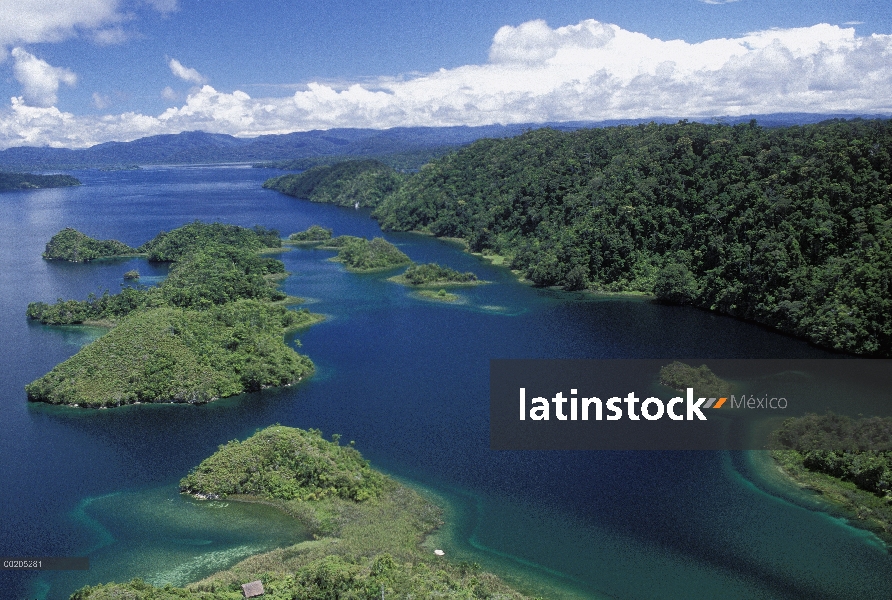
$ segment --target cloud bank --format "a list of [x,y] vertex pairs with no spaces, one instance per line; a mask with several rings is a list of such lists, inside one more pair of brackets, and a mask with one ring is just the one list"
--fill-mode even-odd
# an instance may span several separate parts
[[[592,20],[551,29],[543,20],[503,27],[495,33],[486,64],[461,66],[407,79],[381,78],[377,82],[337,86],[314,82],[288,97],[253,98],[241,91],[221,92],[206,84],[192,91],[184,103],[155,116],[128,113],[98,117],[77,116],[43,104],[35,106],[26,98],[13,98],[10,107],[0,112],[0,146],[47,145],[85,146],[108,140],[128,140],[147,135],[197,129],[243,136],[338,127],[432,126],[660,117],[700,117],[791,112],[835,112],[892,113],[892,35],[857,36],[854,29],[825,24],[809,27],[755,32],[736,38],[690,43],[680,40],[662,40]],[[197,84],[200,74],[171,59],[170,68],[180,77]]]

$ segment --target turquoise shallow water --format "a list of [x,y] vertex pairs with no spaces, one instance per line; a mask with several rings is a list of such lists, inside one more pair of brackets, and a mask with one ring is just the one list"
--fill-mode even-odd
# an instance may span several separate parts
[[117,173],[76,173],[86,184],[82,188],[6,194],[0,197],[0,456],[1,552],[8,555],[90,555],[92,569],[87,573],[0,574],[0,583],[16,597],[66,598],[78,585],[139,577],[158,583],[182,583],[226,566],[251,553],[303,539],[301,530],[263,506],[198,506],[175,493],[178,480],[219,445],[274,423],[318,428],[354,441],[373,464],[439,497],[447,506],[450,523],[433,541],[457,559],[473,560],[500,572],[521,587],[553,598],[889,598],[892,592],[892,558],[875,538],[822,511],[808,496],[775,482],[743,452],[493,452],[488,449],[488,379],[490,358],[826,357],[830,355],[796,340],[744,323],[691,309],[656,306],[642,299],[600,298],[530,288],[516,283],[510,274],[432,238],[407,234],[385,235],[417,262],[435,261],[489,280],[492,284],[456,290],[463,300],[453,305],[420,300],[382,274],[356,275],[327,260],[331,252],[301,248],[280,255],[292,275],[282,286],[329,319],[289,338],[317,363],[317,375],[295,387],[230,398],[204,406],[139,406],[89,412],[26,403],[23,388],[100,332],[29,324],[23,314],[28,301],[73,297],[121,286],[123,273],[134,268],[157,282],[166,270],[135,258],[84,265],[48,263],[39,258],[45,242],[62,227],[72,226],[97,237],[112,237],[134,245],[195,218],[276,227],[286,234],[319,222],[339,234],[382,235],[367,213],[295,200],[258,187],[270,171],[242,168],[159,168]]

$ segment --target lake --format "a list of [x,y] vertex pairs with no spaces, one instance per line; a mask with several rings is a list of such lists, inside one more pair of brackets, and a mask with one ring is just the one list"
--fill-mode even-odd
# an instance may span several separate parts
[[73,172],[85,184],[81,187],[0,194],[0,506],[3,514],[0,553],[5,556],[90,556],[90,571],[0,574],[0,583],[12,598],[65,599],[81,585],[139,577],[154,583],[183,584],[222,569],[248,555],[299,541],[306,533],[296,524],[268,507],[224,502],[198,503],[177,494],[177,481],[222,444],[274,423],[343,434],[377,467],[439,500],[449,522],[431,541],[453,559],[475,561],[527,592],[553,598],[889,598],[892,594],[892,556],[875,537],[817,509],[814,499],[776,479],[760,452],[498,452],[489,450],[489,360],[495,358],[826,358],[834,355],[761,327],[690,308],[660,306],[644,300],[537,289],[518,283],[510,272],[464,253],[454,244],[415,234],[383,234],[417,263],[435,261],[493,283],[456,290],[462,300],[454,305],[421,300],[382,274],[351,274],[329,259],[334,252],[300,248],[278,255],[292,274],[281,286],[287,293],[305,298],[305,306],[328,319],[288,338],[316,363],[316,375],[295,387],[248,394],[200,406],[161,405],[90,411],[27,403],[23,387],[102,333],[100,329],[41,326],[25,319],[26,304],[119,289],[125,272],[136,267],[148,283],[162,280],[167,268],[135,258],[80,264],[46,262],[40,257],[46,242],[63,227],[74,227],[93,237],[117,239],[134,246],[194,219],[278,228],[284,236],[317,223],[342,234],[371,237],[382,233],[368,212],[310,203],[260,188],[262,181],[281,172],[230,165]]

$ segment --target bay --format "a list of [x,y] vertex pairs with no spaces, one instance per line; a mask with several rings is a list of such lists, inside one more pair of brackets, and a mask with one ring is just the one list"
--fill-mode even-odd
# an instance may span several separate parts
[[116,291],[131,268],[160,281],[167,269],[140,259],[107,260],[85,265],[42,261],[44,243],[62,227],[74,227],[94,237],[118,239],[133,246],[194,219],[278,228],[285,235],[317,223],[344,235],[383,235],[366,211],[313,204],[259,188],[276,171],[232,166],[152,167],[137,171],[72,173],[84,182],[82,187],[0,195],[0,412],[0,554],[7,556],[91,556],[90,572],[0,573],[0,584],[16,598],[65,598],[79,586],[136,577],[179,585],[225,567],[248,554],[299,541],[306,532],[262,506],[228,504],[199,506],[176,494],[177,481],[221,444],[274,423],[342,434],[378,467],[439,500],[447,509],[448,525],[430,541],[454,559],[476,561],[528,592],[558,598],[888,598],[892,593],[892,557],[876,538],[823,511],[805,494],[771,481],[758,454],[711,452],[495,452],[488,449],[488,377],[491,358],[821,358],[833,355],[760,327],[693,309],[659,306],[642,299],[602,298],[533,288],[517,283],[511,273],[464,253],[453,244],[414,234],[383,234],[417,262],[435,261],[461,271],[472,271],[492,284],[457,290],[462,300],[454,305],[420,300],[382,274],[356,275],[327,260],[334,252],[302,248],[278,255],[292,274],[281,286],[328,320],[288,338],[315,361],[318,373],[298,386],[229,398],[203,406],[136,406],[93,412],[27,403],[23,387],[102,332],[87,328],[55,328],[29,323],[24,315],[28,301],[86,297],[89,292]]

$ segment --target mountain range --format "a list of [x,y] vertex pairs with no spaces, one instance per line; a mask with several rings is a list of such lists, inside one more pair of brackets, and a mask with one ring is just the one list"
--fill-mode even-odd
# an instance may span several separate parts
[[[335,156],[385,156],[392,153],[462,146],[481,138],[501,138],[515,136],[527,130],[548,127],[564,130],[571,130],[587,127],[604,127],[624,124],[633,125],[646,122],[673,123],[677,118],[646,119],[559,123],[440,127],[410,127],[382,130],[360,129],[332,129],[245,138],[195,131],[146,137],[127,142],[108,142],[81,149],[42,147],[15,147],[0,151],[0,171],[42,171],[116,167],[153,164],[190,164],[289,160]],[[761,125],[769,127],[813,123],[833,118],[876,118],[878,115],[827,115],[796,113],[701,119],[705,122],[738,123],[754,119]]]

